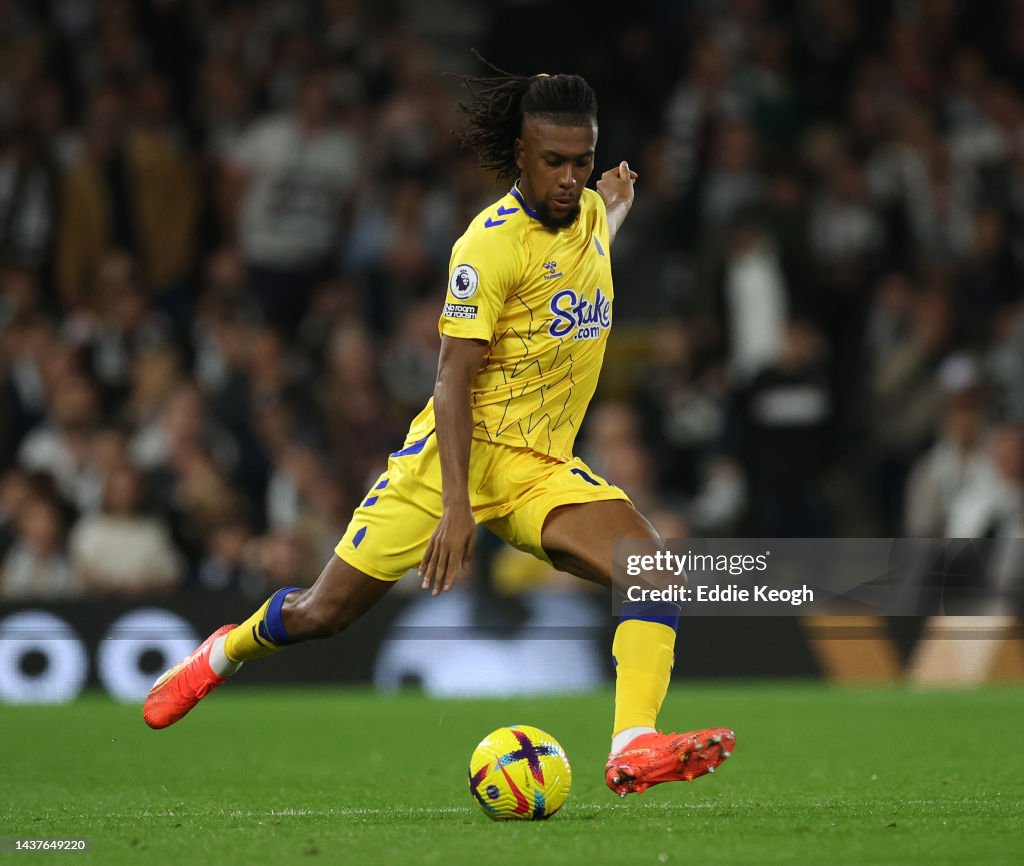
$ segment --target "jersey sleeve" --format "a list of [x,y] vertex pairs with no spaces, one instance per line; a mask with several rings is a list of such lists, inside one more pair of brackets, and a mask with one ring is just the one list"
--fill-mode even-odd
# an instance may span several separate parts
[[493,339],[495,326],[510,293],[517,285],[520,279],[522,251],[515,239],[498,232],[487,234],[487,229],[479,230],[472,226],[454,245],[450,262],[448,284],[444,307],[439,322],[439,330],[442,335],[489,341]]
[[602,254],[607,254],[611,246],[610,229],[607,217],[607,210],[606,205],[602,197],[597,193],[588,189],[586,193],[593,203],[595,218],[595,234],[599,242],[602,246]]

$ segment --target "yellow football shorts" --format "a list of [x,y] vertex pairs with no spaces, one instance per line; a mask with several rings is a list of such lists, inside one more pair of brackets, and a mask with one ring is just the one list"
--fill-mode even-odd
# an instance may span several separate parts
[[[513,546],[550,563],[541,545],[541,534],[546,516],[557,506],[605,500],[630,500],[625,493],[591,471],[578,457],[568,461],[547,457],[533,451],[473,440],[469,466],[470,503],[476,520]],[[421,562],[425,549],[442,515],[442,477],[436,435],[432,434],[390,455],[386,472],[380,476],[355,512],[335,552],[343,560],[368,575],[387,581],[396,581]]]

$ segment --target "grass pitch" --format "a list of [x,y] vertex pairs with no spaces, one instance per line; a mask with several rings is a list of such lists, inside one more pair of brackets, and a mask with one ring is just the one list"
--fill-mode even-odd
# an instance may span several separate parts
[[[619,801],[602,784],[612,692],[552,699],[433,701],[418,695],[379,696],[363,691],[245,690],[240,683],[225,687],[177,726],[155,733],[144,726],[139,709],[93,695],[62,708],[0,708],[0,836],[89,838],[91,853],[9,853],[10,862],[175,863],[319,863],[496,866],[503,864],[611,864],[990,864],[1024,862],[1024,689],[1007,687],[961,692],[841,689],[818,685],[760,684],[691,685],[676,681],[661,719],[679,730],[728,724],[737,731],[737,750],[717,774],[686,784],[664,785]],[[493,728],[510,723],[533,723],[559,738],[574,765],[573,790],[566,808],[548,822],[496,824],[485,817],[467,791],[466,766],[474,745]]]

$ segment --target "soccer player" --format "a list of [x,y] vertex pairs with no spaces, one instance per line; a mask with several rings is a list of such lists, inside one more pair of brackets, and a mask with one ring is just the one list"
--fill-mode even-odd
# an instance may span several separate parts
[[[418,565],[423,588],[434,595],[448,590],[472,556],[479,523],[512,545],[577,576],[610,586],[613,539],[658,539],[654,530],[621,490],[601,478],[572,453],[575,437],[596,387],[612,319],[613,289],[610,251],[632,203],[636,175],[625,161],[604,173],[593,191],[584,187],[592,173],[597,137],[597,97],[582,77],[567,74],[524,77],[502,73],[491,78],[464,77],[471,99],[459,107],[468,119],[462,142],[476,151],[482,167],[514,181],[510,191],[476,217],[453,248],[447,294],[439,325],[442,343],[433,398],[413,421],[405,442],[355,512],[331,560],[311,589],[281,588],[240,626],[222,626],[191,655],[157,679],[144,705],[144,720],[155,729],[175,723],[246,661],[269,655],[297,642],[337,634],[375,604],[409,569]],[[715,770],[735,745],[732,730],[719,728],[679,735],[658,733],[654,725],[670,680],[679,609],[658,610],[625,604],[615,634],[616,693],[612,745],[605,773],[607,785],[622,796],[666,781],[689,780]]]

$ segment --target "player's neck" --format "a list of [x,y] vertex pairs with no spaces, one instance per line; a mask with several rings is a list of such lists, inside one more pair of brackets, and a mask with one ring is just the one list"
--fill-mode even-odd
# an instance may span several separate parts
[[514,188],[517,189],[524,203],[531,211],[536,212],[538,203],[536,198],[529,186],[521,177],[514,182]]

